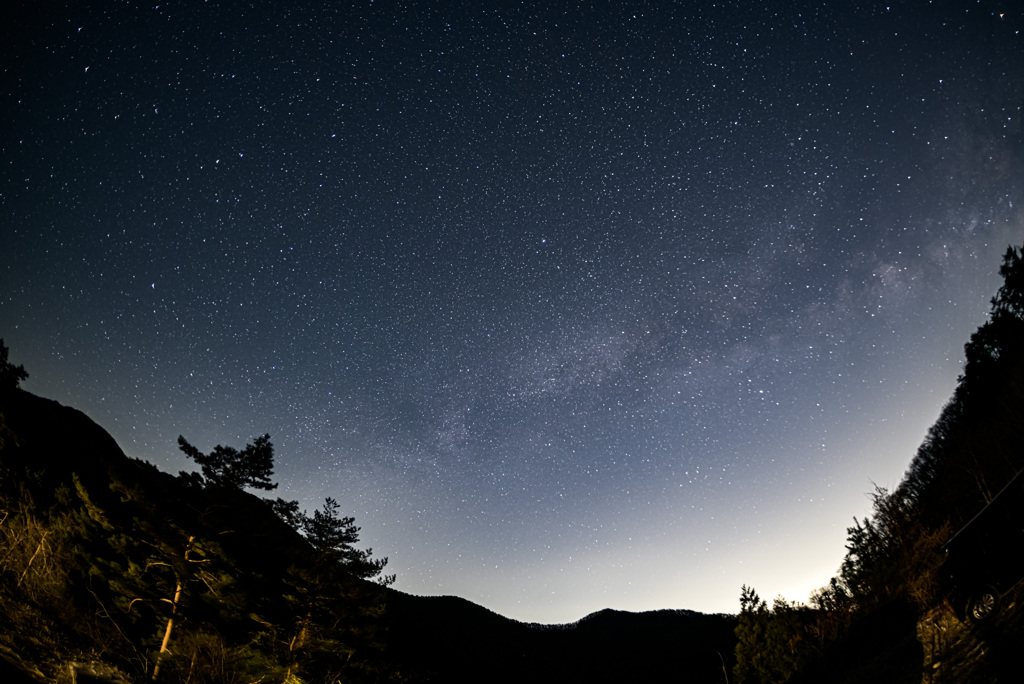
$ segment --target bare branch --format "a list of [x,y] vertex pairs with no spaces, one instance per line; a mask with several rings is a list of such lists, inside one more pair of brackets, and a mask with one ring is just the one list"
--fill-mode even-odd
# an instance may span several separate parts
[[43,548],[46,538],[49,534],[49,530],[43,534],[37,547],[31,558],[29,560],[16,586],[20,587],[33,562]]

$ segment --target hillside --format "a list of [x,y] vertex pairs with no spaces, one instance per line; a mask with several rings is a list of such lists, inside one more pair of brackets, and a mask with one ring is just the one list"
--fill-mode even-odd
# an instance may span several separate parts
[[[171,476],[142,461],[127,458],[108,433],[79,411],[19,390],[5,393],[0,408],[7,428],[0,466],[2,577],[2,654],[9,660],[52,681],[65,675],[70,662],[102,662],[137,680],[153,669],[169,617],[178,623],[170,641],[193,654],[192,666],[202,658],[242,661],[255,654],[269,658],[269,663],[254,662],[253,667],[272,666],[282,638],[296,627],[294,613],[306,588],[297,571],[311,566],[315,557],[308,543],[263,501],[245,492],[203,488],[192,478]],[[181,664],[177,656],[164,663],[164,675],[172,680]]]
[[[16,388],[0,393],[4,437],[0,460],[0,647],[4,681],[69,681],[75,663],[83,681],[90,670],[106,681],[144,681],[161,662],[160,681],[308,681],[509,682],[594,682],[632,680],[720,682],[733,661],[735,617],[671,611],[632,614],[606,610],[565,626],[529,625],[510,620],[458,597],[415,597],[322,566],[310,542],[278,517],[268,501],[246,492],[203,485],[197,475],[169,475],[144,462],[126,457],[110,435],[81,412]],[[158,655],[170,617],[173,622],[167,655]]]
[[899,485],[891,492],[878,487],[872,494],[872,514],[847,528],[847,553],[835,578],[810,596],[810,607],[777,599],[770,608],[750,587],[743,587],[738,621],[735,682],[754,682],[1020,682],[1019,649],[1024,642],[1024,570],[1019,549],[1024,543],[1024,248],[1009,247],[999,270],[1005,281],[992,300],[991,314],[965,345],[965,366],[955,391],[927,435]]

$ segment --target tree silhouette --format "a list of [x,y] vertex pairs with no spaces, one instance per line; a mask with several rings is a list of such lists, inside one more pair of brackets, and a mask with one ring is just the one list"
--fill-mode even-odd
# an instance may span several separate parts
[[0,391],[9,391],[18,388],[21,381],[28,379],[28,374],[23,365],[16,366],[8,361],[9,350],[4,344],[3,339],[0,337]]
[[735,632],[737,637],[736,656],[736,663],[734,667],[734,677],[739,684],[762,681],[763,675],[767,671],[766,638],[767,627],[770,616],[767,605],[758,595],[753,587],[742,585],[740,601],[741,608]]
[[[16,366],[8,361],[9,350],[4,344],[3,339],[0,337],[0,395],[4,395],[18,388],[21,381],[27,379],[28,375],[23,365]],[[4,414],[0,411],[0,452],[9,444],[17,445],[18,441],[17,437],[7,426]]]
[[992,307],[990,319],[977,330],[965,346],[966,367],[960,382],[970,391],[976,385],[981,385],[981,391],[986,391],[989,384],[1001,382],[1000,361],[1006,362],[1007,358],[1020,353],[1021,341],[1024,337],[1024,248],[1007,247],[999,273],[1005,280],[991,301]]
[[207,483],[213,486],[240,490],[247,487],[266,490],[275,489],[278,485],[270,480],[273,473],[273,448],[269,434],[265,434],[240,451],[234,448],[218,445],[208,454],[202,453],[182,436],[178,438],[179,448],[190,458],[200,465]]
[[385,596],[382,587],[394,582],[395,575],[381,576],[388,558],[372,559],[372,549],[360,550],[353,547],[359,540],[359,530],[351,516],[339,516],[337,501],[328,496],[323,506],[312,515],[300,514],[301,528],[314,551],[312,562],[302,567],[293,566],[286,584],[286,596],[293,604],[293,613],[299,617],[289,626],[286,658],[289,664],[288,675],[299,672],[305,681],[333,681],[358,677],[354,672],[374,661],[373,653],[378,650],[378,623],[383,613]]
[[359,529],[351,516],[340,517],[338,513],[339,505],[335,499],[327,497],[321,510],[314,511],[313,515],[304,519],[302,526],[308,540],[320,555],[322,561],[344,567],[347,572],[364,579],[378,578],[379,582],[386,585],[394,582],[394,575],[379,577],[388,561],[387,557],[380,559],[372,559],[372,549],[362,550],[356,549],[353,545],[359,541]]

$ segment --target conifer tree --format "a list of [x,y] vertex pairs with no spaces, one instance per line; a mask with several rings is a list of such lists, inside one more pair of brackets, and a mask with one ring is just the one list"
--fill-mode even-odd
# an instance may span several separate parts
[[384,596],[381,587],[364,580],[376,580],[377,585],[385,586],[394,582],[394,575],[381,576],[388,558],[372,559],[372,549],[360,550],[354,546],[359,540],[359,530],[351,516],[340,516],[338,502],[328,496],[322,508],[309,516],[302,514],[301,528],[314,551],[312,562],[303,567],[293,567],[290,572],[289,593],[297,619],[290,630],[286,659],[289,663],[289,675],[300,671],[304,678],[316,673],[316,678],[334,682],[343,670],[348,678],[359,677],[356,672],[370,668],[379,659],[378,624],[383,611]]
[[[349,516],[341,517],[338,513],[339,505],[335,499],[327,497],[321,510],[314,511],[313,516],[304,518],[303,527],[307,539],[319,553],[322,562],[339,565],[351,574],[364,579],[378,578],[388,561],[386,557],[382,559],[372,559],[372,549],[360,550],[355,548],[354,544],[358,543],[360,528],[355,525],[354,517]],[[394,581],[394,575],[379,577],[378,582],[387,585]]]
[[265,434],[246,446],[243,450],[218,445],[208,454],[204,454],[180,435],[178,439],[179,448],[191,459],[201,466],[202,474],[211,486],[242,490],[247,487],[256,489],[271,490],[279,486],[271,480],[273,473],[273,448],[269,434]]
[[737,643],[735,654],[736,662],[734,669],[735,681],[739,684],[746,684],[763,681],[766,665],[766,641],[767,623],[769,619],[767,605],[758,595],[754,588],[742,585],[740,601],[741,609],[736,629]]

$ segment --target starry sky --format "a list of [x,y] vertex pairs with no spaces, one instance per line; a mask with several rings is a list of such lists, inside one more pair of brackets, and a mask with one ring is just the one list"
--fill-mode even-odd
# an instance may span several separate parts
[[1024,240],[1024,19],[1018,2],[388,2],[194,2],[17,3],[4,9],[0,98],[0,335],[31,375],[24,388],[81,409],[110,431],[125,451],[173,472],[194,467],[175,446],[180,433],[205,452],[218,443],[239,447],[268,431],[276,447],[278,495],[314,510],[329,495],[362,526],[362,544],[389,558],[398,589],[421,595],[459,595],[519,621],[570,622],[598,609],[736,612],[741,584],[800,601],[835,574],[843,555],[846,527],[869,511],[868,491],[895,485],[956,384],[964,341],[985,318],[1005,247]]

